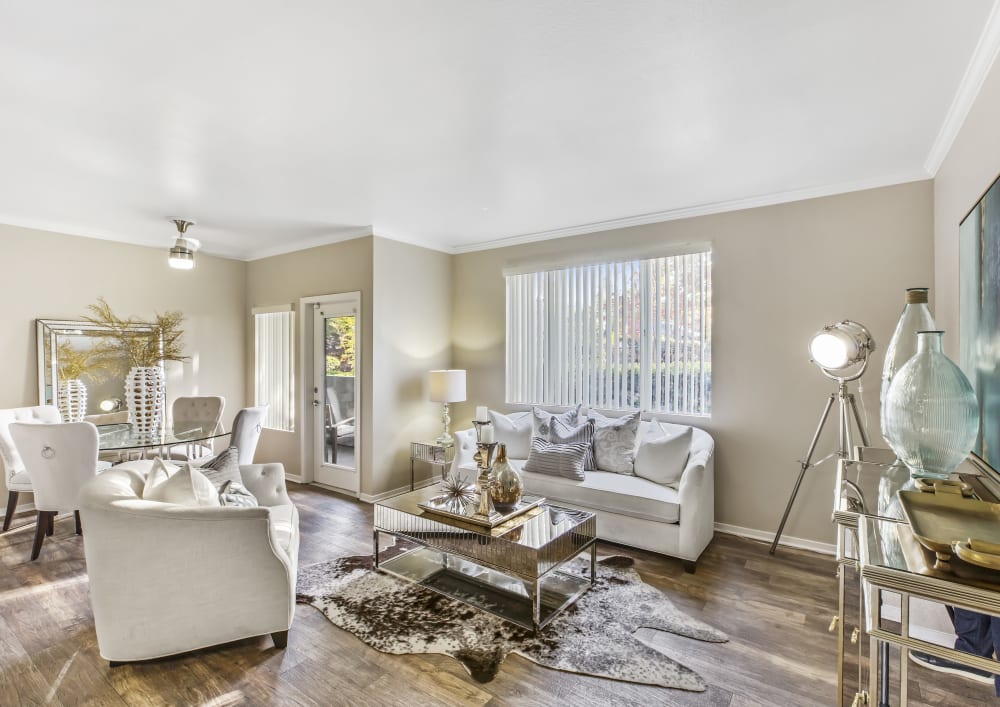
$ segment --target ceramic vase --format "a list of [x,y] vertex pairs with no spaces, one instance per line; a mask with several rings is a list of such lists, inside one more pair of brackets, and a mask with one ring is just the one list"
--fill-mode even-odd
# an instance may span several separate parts
[[130,370],[125,382],[125,394],[130,423],[134,426],[138,433],[153,435],[159,433],[163,428],[165,409],[165,374],[160,366],[149,367],[134,367]]
[[87,404],[87,389],[84,383],[79,379],[59,380],[57,390],[58,408],[62,418],[66,422],[81,422],[86,414]]
[[942,331],[922,331],[917,334],[917,352],[894,376],[886,395],[884,432],[888,442],[899,458],[909,468],[911,476],[944,479],[965,459],[975,444],[979,427],[979,406],[973,389],[963,371],[942,353]]
[[490,489],[494,507],[501,513],[508,513],[515,510],[522,497],[524,488],[522,478],[509,462],[505,445],[501,443],[498,450],[497,459],[493,467],[494,482]]
[[904,307],[888,345],[882,373],[880,393],[880,426],[887,441],[885,415],[887,393],[892,380],[896,374],[917,352],[917,331],[930,331],[938,329],[928,308],[928,288],[907,288]]

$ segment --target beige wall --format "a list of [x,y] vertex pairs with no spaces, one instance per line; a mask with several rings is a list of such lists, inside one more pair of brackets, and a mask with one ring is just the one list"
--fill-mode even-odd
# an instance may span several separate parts
[[0,408],[38,404],[35,318],[80,319],[89,304],[102,295],[118,314],[150,317],[156,312],[177,309],[185,314],[185,351],[193,357],[187,362],[166,364],[168,404],[178,395],[219,394],[226,398],[225,424],[229,425],[235,412],[244,405],[245,379],[245,326],[244,309],[245,265],[241,262],[198,254],[196,268],[190,271],[173,270],[167,265],[166,248],[152,248],[0,225],[0,300],[0,329],[5,333],[0,342]]
[[[359,469],[367,468],[371,461],[372,437],[371,430],[372,370],[372,298],[373,238],[367,237],[247,262],[246,305],[242,317],[250,323],[252,307],[298,303],[299,298],[358,291],[362,292],[362,365],[360,410],[355,412],[361,421],[361,447],[358,460]],[[289,474],[300,475],[303,471],[301,449],[304,424],[311,424],[312,402],[297,395],[297,409],[296,430],[291,433],[264,429],[256,455],[256,459],[283,461]],[[304,371],[301,366],[300,335],[306,318],[300,310],[296,325],[296,388],[301,391],[301,382],[312,375],[312,371]],[[248,335],[246,354],[248,365],[246,381],[247,399],[253,401],[253,338]]]
[[[505,316],[503,268],[567,257],[600,260],[632,251],[688,242],[713,243],[713,413],[710,419],[686,419],[712,432],[717,444],[717,522],[773,533],[826,399],[836,388],[808,360],[806,345],[811,335],[823,325],[848,317],[869,325],[880,347],[863,381],[870,431],[877,439],[879,379],[885,346],[901,310],[906,286],[932,285],[932,185],[927,181],[749,210],[617,230],[455,256],[453,271],[453,367],[468,369],[469,401],[456,409],[456,426],[469,427],[474,404],[504,409],[504,340]],[[832,543],[834,535],[830,520],[835,465],[828,463],[808,475],[785,533],[791,536]],[[836,427],[829,423],[817,457],[835,450]]]
[[996,119],[1000,112],[1000,65],[995,64],[988,75],[974,104],[934,180],[934,244],[936,289],[933,294],[934,313],[937,324],[947,332],[944,340],[946,353],[958,363],[960,354],[959,321],[959,223],[979,199],[1000,172],[1000,131]]
[[[376,373],[372,403],[377,422],[373,431],[373,454],[370,472],[362,476],[362,494],[373,496],[409,487],[409,442],[419,440],[432,440],[441,432],[440,405],[427,401],[426,380],[428,370],[449,367],[451,360],[450,332],[451,280],[451,255],[381,238],[374,238],[374,296],[373,369]],[[425,464],[415,471],[418,478],[426,478],[429,472]]]

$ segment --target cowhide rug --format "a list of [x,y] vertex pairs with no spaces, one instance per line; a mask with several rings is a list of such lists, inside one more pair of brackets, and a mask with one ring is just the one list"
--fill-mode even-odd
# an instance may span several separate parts
[[[297,600],[319,608],[333,624],[351,632],[374,649],[390,654],[441,653],[457,658],[478,682],[488,682],[495,677],[507,655],[513,652],[548,668],[638,683],[703,692],[707,686],[698,674],[635,638],[632,632],[641,627],[665,631],[705,642],[727,642],[727,635],[678,611],[660,591],[642,582],[630,558],[616,556],[599,560],[597,584],[552,621],[537,637],[516,625],[415,584],[372,569],[371,556],[349,556],[300,569]],[[589,562],[576,561],[565,566],[567,571],[589,576]]]

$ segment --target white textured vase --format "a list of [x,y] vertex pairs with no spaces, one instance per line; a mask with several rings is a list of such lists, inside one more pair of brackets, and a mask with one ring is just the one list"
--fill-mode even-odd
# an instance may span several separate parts
[[159,365],[149,367],[134,367],[130,370],[125,382],[125,397],[130,420],[137,432],[145,434],[154,434],[162,431],[165,411],[165,376],[163,370]]
[[87,404],[87,389],[84,383],[79,379],[59,380],[57,391],[58,408],[62,418],[66,422],[81,422],[86,414]]

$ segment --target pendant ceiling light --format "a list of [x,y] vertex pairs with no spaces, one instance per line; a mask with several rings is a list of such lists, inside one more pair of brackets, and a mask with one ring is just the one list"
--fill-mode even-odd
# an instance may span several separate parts
[[194,268],[195,262],[194,257],[194,253],[200,245],[196,239],[189,238],[186,234],[189,227],[196,224],[194,222],[181,219],[172,219],[173,223],[175,224],[179,234],[174,245],[170,250],[169,255],[169,264],[172,268],[188,270]]

